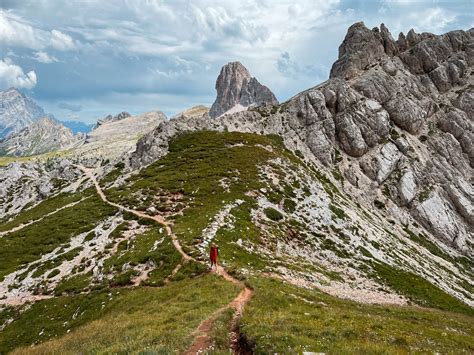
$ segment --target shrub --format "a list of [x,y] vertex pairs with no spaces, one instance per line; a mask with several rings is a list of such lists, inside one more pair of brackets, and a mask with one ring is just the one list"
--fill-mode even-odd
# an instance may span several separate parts
[[60,273],[59,269],[55,269],[51,271],[47,276],[47,278],[52,278]]
[[284,209],[285,211],[290,213],[294,212],[296,207],[296,203],[291,199],[287,198],[285,198],[283,205],[284,205]]
[[283,216],[280,212],[273,208],[269,207],[264,210],[266,217],[274,221],[279,221],[284,218],[283,217]]

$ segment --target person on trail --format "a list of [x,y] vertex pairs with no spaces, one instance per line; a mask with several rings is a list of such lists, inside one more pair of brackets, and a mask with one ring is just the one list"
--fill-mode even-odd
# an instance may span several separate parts
[[219,252],[218,247],[213,243],[212,243],[210,248],[210,252],[211,270],[213,266],[213,265],[217,267],[217,259]]

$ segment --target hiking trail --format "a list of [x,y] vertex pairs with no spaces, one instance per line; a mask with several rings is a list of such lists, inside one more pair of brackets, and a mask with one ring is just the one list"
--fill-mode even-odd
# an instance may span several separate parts
[[[217,316],[226,309],[233,309],[234,313],[231,322],[229,335],[231,348],[234,353],[240,353],[240,339],[238,326],[238,322],[245,306],[250,300],[253,294],[253,290],[242,282],[229,274],[221,265],[217,265],[215,272],[226,280],[241,288],[241,292],[228,304],[214,312],[209,317],[202,321],[198,327],[194,332],[196,336],[192,344],[185,353],[190,355],[203,353],[212,346],[210,334]],[[94,169],[88,168],[81,165],[73,165],[84,173],[93,183],[98,194],[104,202],[119,209],[133,214],[139,217],[153,220],[158,223],[164,226],[167,234],[170,237],[175,248],[181,255],[185,263],[189,261],[204,263],[187,254],[182,248],[177,237],[173,232],[171,226],[173,225],[165,219],[162,215],[157,215],[151,216],[140,211],[134,210],[108,200],[94,174]],[[172,272],[165,280],[165,283],[169,283],[171,278],[179,271],[183,263],[179,263]],[[134,282],[137,285],[148,276],[148,271],[140,276],[138,283]]]

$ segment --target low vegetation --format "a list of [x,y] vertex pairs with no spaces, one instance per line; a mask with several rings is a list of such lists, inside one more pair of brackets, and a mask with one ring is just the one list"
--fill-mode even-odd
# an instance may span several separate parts
[[[60,297],[34,304],[31,308],[24,311],[20,318],[9,325],[0,335],[0,354],[19,347],[24,346],[13,353],[22,354],[55,353],[97,353],[136,352],[171,353],[185,350],[193,340],[192,332],[197,328],[198,324],[212,313],[229,302],[239,292],[234,285],[214,275],[208,275],[201,278],[184,280],[170,284],[161,288],[143,288],[97,291],[89,294],[70,297]],[[43,342],[57,335],[65,335],[51,341]],[[44,344],[31,348],[28,346],[40,342]]]
[[309,290],[293,286],[277,280],[257,278],[250,280],[254,290],[254,296],[245,310],[241,325],[241,331],[255,352],[260,354],[271,353],[295,353],[308,352],[336,354],[354,354],[358,353],[373,354],[388,353],[456,353],[471,352],[474,339],[474,324],[471,317],[466,315],[412,307],[366,305],[339,299],[316,290]]

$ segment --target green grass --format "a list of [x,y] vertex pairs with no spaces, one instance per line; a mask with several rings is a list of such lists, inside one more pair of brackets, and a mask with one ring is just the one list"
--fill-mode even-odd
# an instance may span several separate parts
[[339,299],[318,291],[299,288],[276,280],[258,278],[250,280],[254,290],[254,296],[245,310],[241,323],[241,330],[256,354],[279,353],[299,353],[303,351],[322,352],[330,354],[387,354],[412,352],[471,353],[474,342],[474,319],[466,315],[409,307],[365,305]]
[[[182,203],[186,204],[187,208],[183,210],[183,215],[177,216],[174,225],[174,230],[184,245],[193,245],[200,236],[201,231],[207,226],[211,217],[215,215],[226,202],[232,202],[239,198],[245,198],[245,192],[265,187],[259,178],[258,165],[278,156],[287,154],[280,140],[272,136],[263,136],[241,133],[224,133],[201,131],[177,136],[170,144],[170,152],[164,157],[144,169],[130,179],[124,187],[106,190],[109,197],[115,201],[130,206],[137,206],[143,209],[153,206],[160,209],[160,202],[155,199],[142,200],[140,196],[164,196],[175,193],[183,194]],[[229,179],[239,177],[236,181],[231,184],[230,191],[226,192],[218,182],[225,177]],[[275,152],[270,152],[256,145],[272,146]]]
[[58,296],[64,293],[67,294],[73,294],[82,292],[84,290],[88,289],[91,284],[91,279],[92,273],[86,274],[77,274],[71,277],[63,279],[61,281],[56,287],[54,291],[55,295]]
[[116,209],[101,201],[96,194],[73,206],[62,210],[36,223],[15,232],[9,233],[7,237],[2,238],[2,247],[0,250],[0,280],[9,273],[14,271],[19,267],[25,264],[39,259],[42,255],[50,252],[60,245],[69,241],[71,237],[90,230],[99,222],[107,217],[117,213]]
[[454,297],[446,293],[421,277],[412,273],[395,268],[383,263],[373,262],[374,276],[377,280],[382,282],[389,286],[397,292],[406,296],[415,303],[426,307],[430,307],[453,312],[458,312],[474,316],[474,309],[465,304]]
[[[5,328],[0,334],[0,352],[6,352],[21,346],[15,353],[21,354],[61,353],[132,353],[145,352],[165,354],[185,350],[193,340],[192,332],[196,329],[199,323],[215,311],[229,302],[237,295],[238,289],[230,283],[214,275],[208,275],[203,277],[175,282],[161,288],[142,288],[94,292],[90,294],[71,297],[61,297],[37,303],[21,314],[20,318]],[[31,344],[44,341],[53,337],[57,338],[31,348]],[[66,334],[68,329],[72,329],[71,334]]]
[[62,193],[55,196],[49,198],[40,203],[36,206],[30,209],[23,211],[11,220],[0,225],[0,232],[7,231],[22,224],[25,224],[31,221],[37,220],[41,218],[45,215],[54,211],[66,205],[79,200],[87,195],[86,193],[82,194],[72,194]]
[[[155,226],[143,233],[135,236],[131,241],[122,241],[119,246],[116,254],[105,260],[104,265],[104,273],[113,273],[118,275],[112,280],[111,285],[115,286],[128,284],[131,277],[136,275],[132,272],[122,272],[124,265],[135,266],[149,262],[156,265],[155,269],[149,274],[149,278],[144,283],[152,286],[161,285],[164,280],[181,260],[181,256],[175,249],[171,242],[170,238],[163,233],[159,233],[159,228],[156,223]],[[156,245],[156,250],[154,247],[156,241],[162,241]]]

